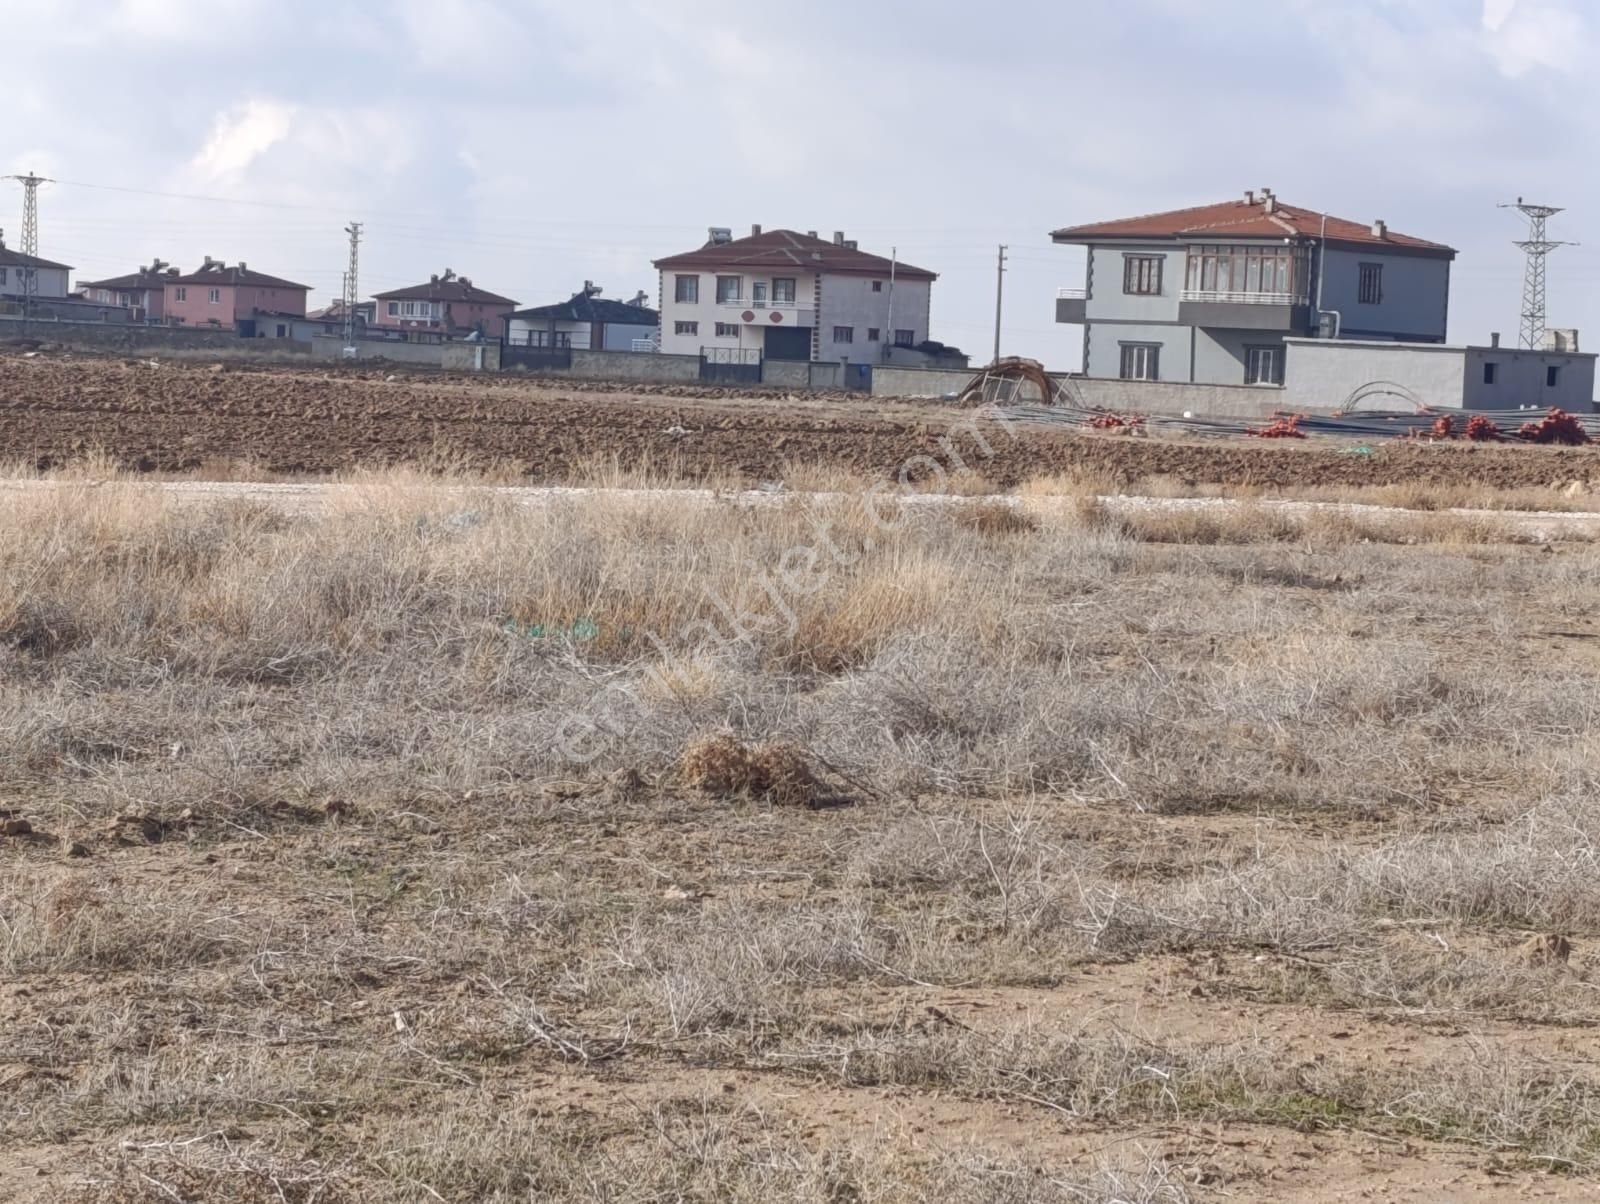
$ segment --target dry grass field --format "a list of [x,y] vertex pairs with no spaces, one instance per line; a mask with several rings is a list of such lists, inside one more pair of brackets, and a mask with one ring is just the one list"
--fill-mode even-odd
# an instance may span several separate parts
[[1496,528],[1443,515],[1288,523],[1257,512],[1113,519],[1091,501],[1041,514],[975,499],[940,509],[794,502],[757,509],[590,496],[532,509],[390,473],[312,516],[245,502],[183,506],[113,483],[0,497],[0,1199],[90,1202],[533,1201],[1102,1202],[1591,1199],[1600,1187],[1600,1022],[1599,548],[1507,542]]

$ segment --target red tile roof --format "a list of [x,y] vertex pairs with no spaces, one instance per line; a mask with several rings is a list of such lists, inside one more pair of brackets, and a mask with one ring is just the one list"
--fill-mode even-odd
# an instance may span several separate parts
[[[1142,239],[1221,240],[1236,238],[1321,238],[1323,213],[1274,201],[1271,212],[1263,199],[1251,203],[1241,199],[1229,202],[1060,229],[1052,233],[1052,240],[1065,243],[1119,238]],[[1327,215],[1326,233],[1329,240],[1378,247],[1390,247],[1453,257],[1454,248],[1388,230],[1380,237],[1370,225]]]
[[243,264],[231,267],[214,261],[194,272],[180,276],[167,278],[164,283],[180,285],[245,286],[309,291],[310,286],[293,282],[249,269]]
[[655,261],[654,266],[661,270],[692,269],[765,270],[823,272],[888,278],[892,269],[897,278],[933,281],[937,275],[924,269],[805,234],[779,229],[721,243],[708,243],[699,249]]
[[376,294],[376,300],[421,300],[493,305],[516,306],[516,301],[477,287],[468,279],[452,276],[447,279],[441,276],[423,284]]

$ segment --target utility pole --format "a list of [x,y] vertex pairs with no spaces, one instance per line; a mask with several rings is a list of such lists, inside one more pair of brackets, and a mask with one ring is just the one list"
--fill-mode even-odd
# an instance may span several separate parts
[[1004,276],[1006,271],[1007,245],[1001,244],[998,250],[996,306],[994,354],[993,363],[998,364],[1000,357]]
[[1515,208],[1529,219],[1529,238],[1515,243],[1527,255],[1521,317],[1520,347],[1537,350],[1542,344],[1546,328],[1546,261],[1550,252],[1562,246],[1575,244],[1547,239],[1547,220],[1564,210],[1558,207],[1527,203],[1520,196],[1515,204],[1502,204],[1500,208]]
[[347,349],[355,346],[356,327],[356,308],[358,292],[358,261],[362,224],[353,221],[344,229],[349,237],[348,266],[344,276],[343,307],[344,345]]
[[[39,184],[51,182],[31,171],[26,175],[13,175],[4,178],[20,181],[24,189],[24,198],[21,252],[24,256],[38,258],[38,226],[37,195]],[[24,331],[26,331],[37,292],[37,267],[27,263],[20,269],[23,286]]]

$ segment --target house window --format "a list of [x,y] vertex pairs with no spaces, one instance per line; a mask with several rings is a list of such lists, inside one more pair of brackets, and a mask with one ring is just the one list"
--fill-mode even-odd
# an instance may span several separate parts
[[1547,387],[1553,388],[1557,386],[1559,381],[1561,371],[1559,366],[1548,366],[1546,372],[1546,381]]
[[868,328],[867,333],[867,342],[879,342],[881,333],[879,328]]
[[677,275],[675,283],[675,302],[686,304],[698,304],[698,293],[699,277],[695,275]]
[[1124,255],[1124,293],[1132,295],[1160,295],[1162,288],[1162,267],[1165,256],[1133,255]]
[[734,323],[729,323],[717,322],[715,325],[715,331],[716,337],[723,338],[738,338],[740,333],[739,325]]
[[872,283],[872,291],[875,293],[881,293],[883,290],[883,282],[880,280],[874,280]]
[[3,267],[0,267],[0,286],[4,286],[7,282],[7,269]]
[[1360,265],[1358,303],[1363,304],[1379,304],[1382,300],[1382,264],[1364,263]]
[[1128,380],[1159,381],[1159,360],[1160,344],[1126,343],[1121,346],[1120,378]]
[[[186,301],[186,288],[177,286],[174,290],[174,299],[177,303]],[[3,275],[0,275],[0,279],[3,279]]]
[[679,321],[675,323],[675,334],[680,335],[694,336],[698,334],[698,321]]
[[915,332],[911,330],[901,329],[897,329],[894,333],[894,345],[901,347],[910,347],[914,346],[915,340]]
[[388,302],[386,311],[388,316],[399,316],[400,310],[400,306],[399,302],[393,301]]
[[208,297],[207,299],[209,304],[216,304],[220,303],[220,289],[216,288],[212,288],[208,290]]
[[1283,381],[1283,348],[1276,346],[1247,347],[1245,383],[1251,385],[1281,385]]
[[842,343],[853,343],[854,328],[851,326],[845,326],[835,325],[833,328],[833,342],[837,344]]
[[1287,295],[1303,287],[1308,275],[1308,251],[1284,246],[1194,246],[1188,253],[1185,289],[1195,292],[1209,292]]
[[724,303],[737,302],[741,299],[742,291],[742,278],[738,276],[717,276],[716,281],[716,299],[719,304]]
[[773,278],[772,283],[772,294],[774,304],[792,305],[795,301],[796,289],[796,281],[792,278]]
[[1487,385],[1491,385],[1496,384],[1498,364],[1495,362],[1485,362],[1483,366],[1483,383]]

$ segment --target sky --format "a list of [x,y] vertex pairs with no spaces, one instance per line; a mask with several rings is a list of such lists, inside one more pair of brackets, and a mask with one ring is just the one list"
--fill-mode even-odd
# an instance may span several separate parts
[[[1516,338],[1522,286],[1521,218],[1496,206],[1520,197],[1569,208],[1552,223],[1552,237],[1576,241],[1550,258],[1549,325],[1580,328],[1600,348],[1600,305],[1589,286],[1600,270],[1599,168],[1588,153],[1600,134],[1600,92],[1584,83],[1600,56],[1600,11],[1576,0],[811,0],[802,5],[733,5],[724,0],[363,0],[0,0],[8,54],[0,173],[35,171],[54,180],[40,194],[41,254],[74,265],[79,280],[123,274],[156,257],[189,269],[208,254],[312,285],[314,305],[339,294],[348,220],[363,221],[362,294],[418,283],[448,267],[527,306],[562,301],[590,279],[618,299],[657,289],[651,260],[700,246],[710,226],[842,230],[865,249],[936,271],[931,336],[986,358],[993,346],[997,246],[1008,244],[1002,351],[1075,368],[1081,332],[1053,323],[1055,290],[1083,284],[1082,251],[1051,244],[1052,228],[1230,199],[1269,186],[1285,202],[1456,246],[1450,339]],[[13,245],[20,234],[21,187],[0,181],[0,223]]]

